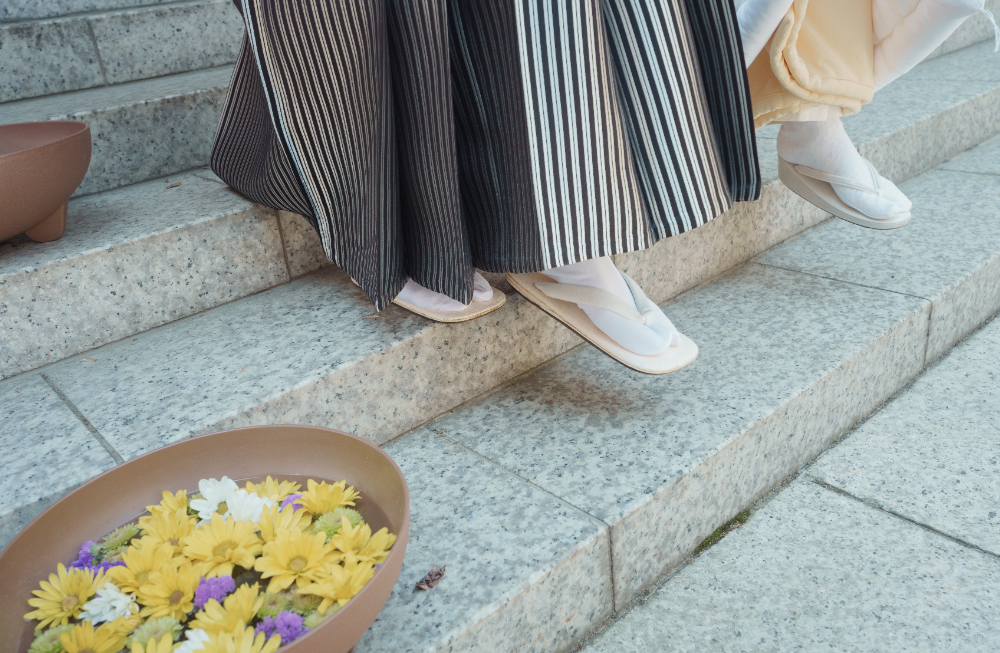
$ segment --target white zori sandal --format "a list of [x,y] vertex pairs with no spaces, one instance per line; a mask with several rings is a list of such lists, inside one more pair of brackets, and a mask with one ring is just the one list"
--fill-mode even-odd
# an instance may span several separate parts
[[779,178],[790,190],[811,203],[837,217],[860,226],[885,230],[905,226],[911,220],[911,213],[906,211],[884,219],[873,218],[855,209],[844,202],[836,193],[831,184],[836,184],[882,197],[883,191],[881,177],[871,162],[864,158],[872,179],[872,185],[867,187],[860,185],[851,179],[805,166],[790,163],[779,156]]
[[[413,303],[405,298],[424,296],[425,299],[437,295],[436,299],[457,304],[457,302],[420,286],[411,280],[407,280],[407,284],[397,297],[393,299],[392,303],[431,320],[444,323],[456,323],[471,320],[501,308],[506,300],[505,294],[493,287],[478,272],[474,272],[474,292],[473,301],[468,305],[458,310],[437,310]],[[356,285],[360,285],[352,278],[351,281]]]
[[[637,371],[653,375],[666,374],[681,369],[694,361],[698,354],[698,346],[677,330],[631,278],[620,273],[632,292],[638,311],[615,294],[599,289],[576,285],[555,283],[552,278],[542,273],[507,274],[507,279],[512,287],[541,309],[561,322],[613,359]],[[585,304],[603,309],[636,323],[649,325],[656,321],[672,330],[671,343],[664,352],[654,355],[640,355],[625,349],[599,329],[577,304]]]
[[[491,287],[489,283],[476,271],[474,277],[474,294],[472,302],[459,310],[436,310],[407,301],[407,297],[411,296],[409,284],[415,284],[411,280],[397,296],[392,303],[431,320],[444,323],[456,323],[471,320],[496,310],[504,305],[506,297],[500,290]],[[414,298],[423,295],[433,295],[434,293],[416,284]],[[448,303],[457,303],[450,300]]]

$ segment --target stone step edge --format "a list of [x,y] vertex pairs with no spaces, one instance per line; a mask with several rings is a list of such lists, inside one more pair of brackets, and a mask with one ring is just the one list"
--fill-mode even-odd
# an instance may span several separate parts
[[[37,338],[0,356],[0,381],[99,347],[281,285],[321,267],[325,263],[314,258],[300,246],[306,224],[297,216],[278,216],[274,210],[236,196],[206,170],[196,169],[168,178],[181,187],[168,193],[193,192],[196,199],[210,193],[218,199],[212,206],[213,215],[202,220],[191,219],[135,232],[135,236],[121,243],[116,237],[114,220],[103,220],[104,232],[91,233],[80,249],[39,263],[27,262],[22,268],[0,273],[0,281],[11,304],[33,297],[29,317]],[[84,217],[118,201],[131,203],[143,211],[156,204],[151,200],[165,180],[150,181],[70,201],[71,220],[77,204]],[[183,284],[192,250],[200,242],[212,243],[215,264],[198,268],[198,283]],[[89,322],[81,323],[74,309],[89,284],[95,285],[87,302]],[[231,280],[234,262],[246,265],[245,259],[251,259],[253,269]],[[13,325],[20,307],[13,305],[0,320]],[[37,330],[48,325],[50,337],[39,341]],[[178,204],[170,203],[159,209],[170,215]],[[150,199],[136,200],[133,191],[149,193]],[[157,253],[152,264],[144,252]],[[51,288],[54,278],[63,290]],[[131,262],[139,269],[130,269],[124,262]]]
[[0,124],[50,120],[76,120],[86,122],[91,127],[93,147],[90,169],[73,196],[79,197],[166,176],[205,165],[209,159],[212,142],[232,75],[232,65],[225,65],[108,86],[87,89],[39,98],[31,98],[0,104]]
[[[0,39],[7,47],[9,65],[0,70],[0,98],[6,103],[29,99],[47,98],[80,90],[106,88],[134,81],[143,80],[235,63],[244,31],[242,20],[231,2],[220,0],[183,0],[174,2],[92,10],[56,17],[0,23]],[[171,48],[147,48],[142,44],[170,40]],[[206,39],[205,28],[212,29],[213,38]]]

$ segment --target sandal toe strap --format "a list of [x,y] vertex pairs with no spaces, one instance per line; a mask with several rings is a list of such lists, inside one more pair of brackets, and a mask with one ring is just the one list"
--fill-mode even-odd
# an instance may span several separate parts
[[577,285],[546,282],[536,282],[535,287],[550,298],[577,304],[582,304],[601,308],[636,323],[646,324],[645,316],[615,294],[599,289]]
[[875,195],[881,197],[883,192],[880,176],[872,163],[866,159],[864,159],[867,168],[872,180],[872,186],[863,186],[853,179],[815,169],[804,165],[793,165],[794,170],[805,176],[829,183],[853,189]]

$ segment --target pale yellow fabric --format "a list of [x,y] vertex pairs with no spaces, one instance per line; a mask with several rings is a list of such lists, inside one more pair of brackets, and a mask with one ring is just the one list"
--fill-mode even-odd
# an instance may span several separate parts
[[769,123],[798,119],[814,120],[817,115],[849,115],[858,112],[863,105],[871,101],[874,91],[874,56],[872,10],[872,0],[794,0],[791,8],[776,30],[765,48],[748,69],[755,124],[758,129]]

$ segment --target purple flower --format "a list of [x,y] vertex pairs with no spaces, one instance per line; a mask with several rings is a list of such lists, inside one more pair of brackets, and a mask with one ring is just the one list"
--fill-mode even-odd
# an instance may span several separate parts
[[276,633],[280,635],[282,645],[286,645],[306,633],[309,630],[303,626],[303,617],[292,612],[284,611],[279,614],[275,617],[266,617],[255,627],[255,634],[259,634],[263,632],[268,639]]
[[293,506],[293,513],[303,506],[293,502],[302,497],[301,493],[298,494],[293,494],[287,497],[283,500],[279,509],[283,509],[290,504]]
[[120,566],[125,566],[125,561],[113,561],[115,562],[107,561],[103,562],[98,565],[89,565],[87,568],[94,572],[95,574],[99,571],[107,572],[110,568]]
[[91,549],[95,543],[94,541],[85,541],[79,550],[78,557],[79,558],[70,564],[70,568],[87,568],[92,566],[93,556]]
[[235,589],[235,582],[233,578],[229,576],[221,576],[213,578],[201,578],[198,586],[195,592],[194,604],[196,609],[203,609],[208,600],[214,599],[221,604],[225,597]]

